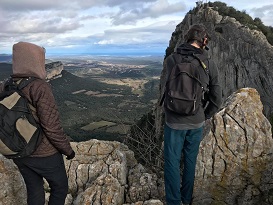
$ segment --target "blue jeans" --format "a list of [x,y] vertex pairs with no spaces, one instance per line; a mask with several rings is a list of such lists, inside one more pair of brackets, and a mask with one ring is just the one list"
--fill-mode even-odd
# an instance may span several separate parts
[[[176,130],[169,127],[165,123],[164,132],[164,173],[165,187],[166,199],[167,205],[180,205],[182,200],[182,202],[188,204],[191,202],[193,190],[195,173],[196,161],[202,136],[203,131],[203,127],[197,129],[185,130]],[[183,166],[182,185],[181,187],[180,169],[181,155],[183,152]]]
[[45,178],[49,184],[51,191],[50,189],[49,205],[64,205],[66,196],[68,191],[68,181],[62,155],[59,153],[54,154],[54,155],[46,157],[27,157],[19,159],[13,159],[14,163],[18,166],[19,170],[23,177],[26,185],[27,191],[27,201],[28,205],[45,205],[45,194],[43,185],[44,183],[43,178]]

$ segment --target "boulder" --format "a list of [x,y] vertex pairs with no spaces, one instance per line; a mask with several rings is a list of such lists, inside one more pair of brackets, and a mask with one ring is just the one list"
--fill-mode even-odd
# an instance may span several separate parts
[[228,98],[223,107],[207,124],[211,123],[210,130],[201,143],[197,162],[194,193],[194,204],[202,205],[203,204],[224,204],[228,205],[241,204],[272,204],[273,202],[270,197],[273,190],[273,175],[272,171],[273,163],[273,142],[270,123],[262,113],[263,107],[257,90],[250,88],[243,88],[234,93]]

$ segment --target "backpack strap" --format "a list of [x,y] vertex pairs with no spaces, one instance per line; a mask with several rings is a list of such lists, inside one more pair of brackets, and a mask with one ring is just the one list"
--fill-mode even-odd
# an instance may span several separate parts
[[192,56],[196,59],[197,59],[200,64],[205,71],[206,74],[209,74],[209,71],[206,65],[205,64],[196,54],[192,53]]
[[[14,78],[10,77],[6,83],[5,84],[5,88],[6,90],[10,90],[14,89],[17,90],[18,93],[20,93],[20,95],[24,97],[24,93],[21,90],[26,87],[26,86],[38,78],[34,77],[20,78],[18,80],[14,81]],[[36,122],[39,123],[40,123],[40,121],[37,115],[37,113],[36,109],[28,99],[28,105]]]
[[33,81],[37,79],[34,77],[27,77],[29,78],[24,78],[19,80],[18,89],[21,90]]
[[23,89],[25,87],[30,83],[35,80],[37,79],[34,77],[22,78],[18,79],[20,80],[14,81],[14,78],[10,77],[5,83],[4,86],[4,90],[8,91],[9,90],[16,89],[14,90],[19,90],[19,91]]

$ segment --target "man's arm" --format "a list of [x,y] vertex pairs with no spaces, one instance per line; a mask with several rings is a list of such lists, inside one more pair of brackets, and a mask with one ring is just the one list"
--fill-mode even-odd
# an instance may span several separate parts
[[205,115],[206,119],[208,119],[212,117],[219,109],[222,103],[222,90],[220,85],[218,73],[218,69],[214,63],[213,61],[209,61],[209,73],[210,77],[209,84],[209,92],[207,97],[208,101],[208,105],[205,110]]

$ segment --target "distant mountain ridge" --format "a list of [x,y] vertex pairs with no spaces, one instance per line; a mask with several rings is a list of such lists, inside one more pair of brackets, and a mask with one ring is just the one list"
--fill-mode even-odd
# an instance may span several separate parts
[[12,55],[8,54],[0,54],[0,63],[11,63],[12,61]]
[[[50,80],[61,76],[61,73],[63,69],[63,65],[60,61],[56,61],[56,62],[47,63],[45,66],[47,73],[47,79]],[[1,60],[0,63],[0,81],[2,81],[7,78],[12,74],[12,64],[7,62],[1,63]],[[0,57],[1,59],[1,55]]]

